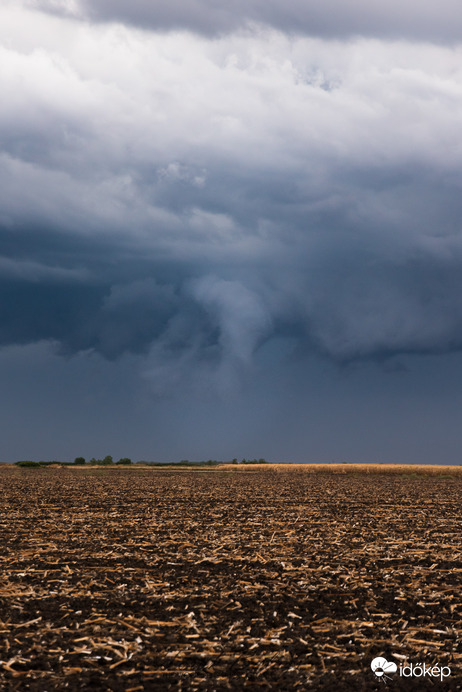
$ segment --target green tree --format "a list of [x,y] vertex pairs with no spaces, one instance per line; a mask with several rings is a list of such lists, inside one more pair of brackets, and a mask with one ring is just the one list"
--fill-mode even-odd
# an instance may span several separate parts
[[86,462],[85,458],[80,456],[81,457],[76,457],[74,460],[74,464],[77,465],[84,465]]

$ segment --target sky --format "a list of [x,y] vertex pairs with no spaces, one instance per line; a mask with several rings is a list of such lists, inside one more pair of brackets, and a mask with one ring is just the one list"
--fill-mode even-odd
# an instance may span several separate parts
[[2,413],[0,461],[107,456],[163,461],[265,457],[269,461],[318,462],[461,463],[462,347],[462,144],[459,132],[462,114],[462,5],[454,0],[375,3],[368,0],[237,0],[231,3],[220,0],[2,0],[0,13],[0,405]]

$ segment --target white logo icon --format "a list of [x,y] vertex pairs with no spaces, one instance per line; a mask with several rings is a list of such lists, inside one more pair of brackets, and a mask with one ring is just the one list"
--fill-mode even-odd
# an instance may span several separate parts
[[[412,663],[400,664],[399,669],[399,676],[407,678],[410,677],[417,677],[417,678],[429,676],[430,677],[438,678],[442,681],[447,677],[451,675],[451,669],[447,666],[442,667],[438,665],[431,665],[430,667],[425,663]],[[387,680],[391,680],[390,674],[398,672],[398,666],[393,662],[388,661],[382,655],[373,659],[371,663],[371,669],[380,682],[386,683]]]
[[388,673],[397,673],[397,665],[393,662],[389,662],[383,657],[375,657],[371,663],[371,668],[375,675],[379,678],[385,682],[385,678],[390,679]]

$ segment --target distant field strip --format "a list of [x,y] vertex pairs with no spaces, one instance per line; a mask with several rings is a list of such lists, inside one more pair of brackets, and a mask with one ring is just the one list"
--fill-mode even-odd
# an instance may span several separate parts
[[333,463],[325,464],[290,464],[278,463],[276,464],[268,464],[260,466],[237,466],[229,464],[219,467],[229,469],[239,469],[239,471],[271,470],[284,471],[293,470],[314,473],[342,473],[346,474],[351,473],[412,475],[414,474],[436,476],[443,475],[462,476],[462,465],[434,465],[378,464]]

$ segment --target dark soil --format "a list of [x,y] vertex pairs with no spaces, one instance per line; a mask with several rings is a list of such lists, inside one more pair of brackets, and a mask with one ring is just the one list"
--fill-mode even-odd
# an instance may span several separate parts
[[[0,689],[9,691],[102,690],[133,692],[144,690],[406,690],[462,690],[462,601],[461,478],[406,477],[387,475],[309,473],[268,469],[196,472],[131,469],[5,469],[0,470]],[[452,672],[442,683],[439,678],[404,678],[397,669],[386,686],[370,669],[371,660],[378,655],[400,664],[449,666]]]

